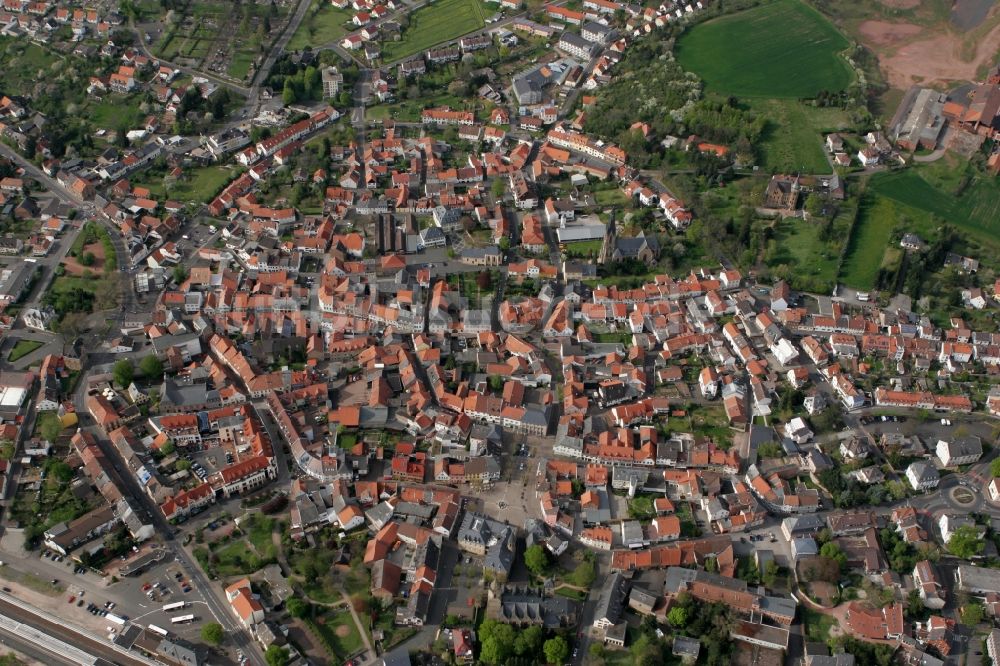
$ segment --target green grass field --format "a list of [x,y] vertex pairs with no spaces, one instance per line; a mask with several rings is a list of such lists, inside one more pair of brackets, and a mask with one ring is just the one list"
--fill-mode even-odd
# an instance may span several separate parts
[[349,611],[344,610],[329,614],[317,620],[310,621],[310,625],[323,642],[332,650],[339,659],[344,659],[359,650],[364,644],[356,625],[353,620]]
[[704,80],[707,91],[727,95],[772,98],[809,98],[823,90],[839,91],[851,83],[853,75],[848,63],[838,54],[849,46],[848,40],[823,16],[799,0],[777,0],[773,3],[725,16],[696,26],[678,40],[676,55],[679,63],[687,70],[695,73]]
[[305,17],[286,47],[290,51],[302,50],[307,45],[314,47],[338,41],[354,27],[350,25],[352,14],[349,10],[336,8],[323,0],[317,0],[316,4]]
[[768,255],[768,264],[772,267],[780,265],[789,265],[794,269],[792,275],[803,282],[801,286],[792,281],[795,288],[807,288],[822,283],[826,290],[831,289],[836,278],[837,264],[840,246],[836,243],[827,244],[820,240],[819,235],[820,225],[797,218],[785,218],[776,225],[773,237],[775,252]]
[[849,242],[846,258],[841,269],[841,281],[848,286],[860,289],[869,289],[873,288],[886,251],[893,227],[899,218],[900,213],[894,201],[881,197],[867,197],[861,205],[862,209]]
[[236,79],[241,80],[246,78],[249,72],[251,66],[257,54],[255,50],[240,49],[234,53],[228,68],[228,75]]
[[139,95],[126,96],[115,94],[109,94],[102,100],[88,106],[88,113],[91,123],[102,129],[116,129],[123,127],[130,129],[137,127],[144,117],[139,107],[142,101]]
[[478,0],[438,0],[432,4],[422,7],[411,14],[409,25],[398,42],[386,42],[384,50],[384,58],[386,62],[402,59],[441,43],[461,36],[481,28],[485,25],[484,11]]
[[166,187],[161,177],[157,177],[147,182],[137,180],[135,184],[140,186],[147,187],[155,197],[165,197],[182,202],[208,203],[221,190],[224,185],[239,175],[240,170],[232,167],[212,166],[192,168],[185,170],[182,179]]
[[832,173],[832,167],[827,158],[823,143],[825,134],[849,127],[848,113],[842,109],[832,107],[822,108],[813,107],[793,99],[752,99],[749,104],[752,110],[769,119],[759,146],[761,154],[760,165],[769,172],[796,172],[814,174]]
[[250,574],[262,568],[267,563],[252,551],[244,540],[236,540],[214,551],[214,555],[217,559],[215,569],[219,576],[225,577]]
[[44,343],[32,340],[22,339],[15,344],[9,355],[8,361],[12,363],[42,347]]

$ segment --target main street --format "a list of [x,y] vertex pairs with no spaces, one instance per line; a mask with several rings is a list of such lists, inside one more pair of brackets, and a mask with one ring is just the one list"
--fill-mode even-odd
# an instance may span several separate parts
[[196,589],[200,590],[211,613],[223,628],[235,646],[242,651],[255,666],[264,666],[263,656],[257,644],[241,625],[237,623],[219,586],[213,584],[207,577],[196,560],[175,538],[174,529],[165,519],[159,508],[139,486],[133,474],[128,471],[118,451],[96,426],[92,425],[85,403],[87,380],[83,376],[74,395],[74,402],[82,429],[94,434],[99,447],[113,466],[118,478],[116,485],[126,490],[145,511],[148,519],[154,526],[169,551]]

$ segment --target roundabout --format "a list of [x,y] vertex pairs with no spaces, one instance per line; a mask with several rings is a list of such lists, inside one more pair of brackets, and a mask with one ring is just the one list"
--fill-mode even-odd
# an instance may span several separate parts
[[951,504],[966,507],[972,506],[977,503],[977,498],[975,493],[971,490],[965,487],[960,486],[949,490]]

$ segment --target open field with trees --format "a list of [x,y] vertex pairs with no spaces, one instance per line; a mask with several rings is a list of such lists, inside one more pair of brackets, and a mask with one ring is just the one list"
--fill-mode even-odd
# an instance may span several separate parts
[[1000,191],[994,181],[970,176],[968,182],[958,184],[961,193],[948,192],[928,182],[917,170],[910,169],[902,172],[880,175],[872,179],[871,189],[881,196],[947,220],[980,241],[989,244],[996,244],[1000,235]]
[[782,99],[753,99],[748,102],[752,111],[765,117],[767,121],[758,148],[758,165],[770,172],[792,172],[812,174],[828,174],[833,170],[824,147],[825,134],[846,129],[852,125],[849,112],[839,107],[816,107],[798,100]]

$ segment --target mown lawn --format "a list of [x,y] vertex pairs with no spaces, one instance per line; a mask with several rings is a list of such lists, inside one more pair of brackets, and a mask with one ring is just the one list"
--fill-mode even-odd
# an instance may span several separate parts
[[828,640],[830,629],[836,624],[836,620],[831,616],[822,614],[802,604],[802,623],[808,640],[818,642],[824,643]]
[[8,361],[12,363],[33,352],[43,346],[44,343],[32,340],[22,339],[15,344],[9,355]]
[[381,104],[366,109],[366,120],[384,120],[390,118],[403,122],[419,122],[422,110],[433,107],[448,106],[454,109],[466,109],[465,100],[449,93],[445,90],[436,93],[429,91],[417,100],[400,102],[391,104]]
[[728,95],[770,98],[810,98],[823,90],[839,92],[851,83],[853,74],[847,63],[839,54],[850,46],[848,40],[823,16],[800,0],[778,0],[772,3],[726,16],[698,25],[681,37],[677,45],[677,61],[687,70],[703,78],[708,91]]
[[386,42],[384,52],[384,60],[389,62],[407,57],[449,40],[454,39],[481,28],[485,25],[484,11],[478,0],[438,0],[417,10],[410,15],[409,25],[398,42]]
[[243,540],[236,540],[214,551],[213,556],[218,559],[214,563],[214,569],[220,577],[227,577],[254,573],[267,564],[264,560],[256,555]]

